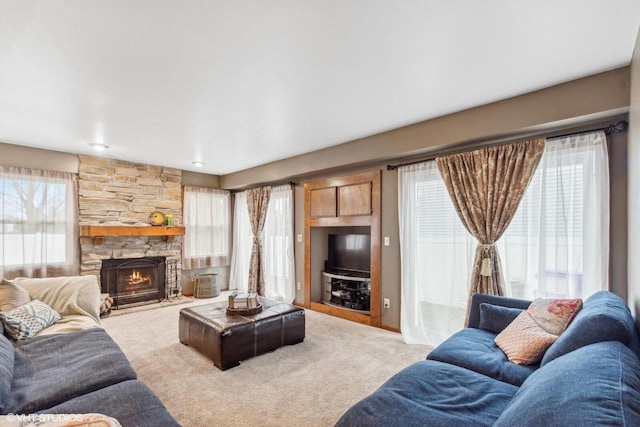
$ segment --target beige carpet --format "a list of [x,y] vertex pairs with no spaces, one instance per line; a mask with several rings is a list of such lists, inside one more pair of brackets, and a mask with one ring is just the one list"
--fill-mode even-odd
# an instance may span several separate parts
[[363,325],[315,312],[306,309],[306,337],[303,343],[281,348],[273,352],[244,361],[240,366],[224,371],[218,370],[212,362],[192,349],[178,342],[178,313],[184,307],[209,303],[221,299],[223,295],[215,299],[197,300],[187,305],[171,306],[103,319],[103,325],[124,351],[141,379],[157,394],[174,417],[185,427],[226,426],[331,426],[349,406],[372,392],[394,373],[415,361],[424,359],[429,349],[425,346],[406,345],[399,334]]

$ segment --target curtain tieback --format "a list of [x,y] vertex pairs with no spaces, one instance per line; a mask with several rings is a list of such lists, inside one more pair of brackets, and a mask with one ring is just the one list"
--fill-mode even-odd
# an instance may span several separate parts
[[491,253],[490,248],[496,245],[492,244],[478,244],[482,250],[482,260],[480,272],[480,275],[490,277],[492,273],[491,257]]

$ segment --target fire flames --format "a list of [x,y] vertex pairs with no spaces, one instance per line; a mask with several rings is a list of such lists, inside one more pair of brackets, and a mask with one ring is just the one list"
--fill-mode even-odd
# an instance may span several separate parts
[[139,272],[141,271],[133,270],[132,274],[127,278],[127,283],[130,285],[138,285],[146,283],[150,283],[151,279],[149,276],[144,276]]

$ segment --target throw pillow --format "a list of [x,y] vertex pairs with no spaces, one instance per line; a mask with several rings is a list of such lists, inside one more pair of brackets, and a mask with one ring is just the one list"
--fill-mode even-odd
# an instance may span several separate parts
[[520,315],[500,333],[496,337],[494,341],[499,348],[505,353],[510,361],[516,364],[525,365],[533,364],[539,362],[542,358],[547,348],[557,340],[558,336],[547,332],[541,327],[536,322],[527,311],[523,311]]
[[44,303],[38,300],[34,300],[22,306],[7,312],[0,312],[0,319],[3,323],[6,331],[11,337],[17,340],[27,339],[34,336],[43,329],[53,324],[62,318],[60,314]]
[[31,301],[31,299],[27,291],[19,285],[5,279],[2,279],[0,286],[0,311],[9,311],[19,307]]
[[582,306],[582,299],[536,299],[530,305],[527,310],[531,316],[543,329],[552,334],[559,335],[566,329]]
[[480,311],[479,329],[485,330],[497,334],[506,328],[517,316],[524,311],[521,309],[507,307],[486,303],[482,303],[479,305]]

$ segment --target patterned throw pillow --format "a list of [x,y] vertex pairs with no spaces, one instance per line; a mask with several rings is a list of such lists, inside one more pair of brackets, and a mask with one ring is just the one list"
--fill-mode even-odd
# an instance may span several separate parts
[[7,312],[0,312],[0,320],[2,321],[7,333],[13,338],[17,340],[21,340],[30,338],[34,336],[43,329],[53,324],[62,318],[60,314],[44,303],[38,300],[34,300],[22,306]]
[[0,282],[0,311],[9,311],[19,307],[31,301],[31,299],[27,291],[19,285],[5,279]]
[[540,327],[552,334],[559,335],[566,329],[582,306],[582,299],[535,299],[529,306],[527,311]]
[[535,364],[541,360],[548,347],[556,341],[558,336],[550,333],[541,328],[527,311],[523,311],[519,316],[500,333],[496,337],[494,341],[502,350],[507,356],[512,363],[523,365]]

